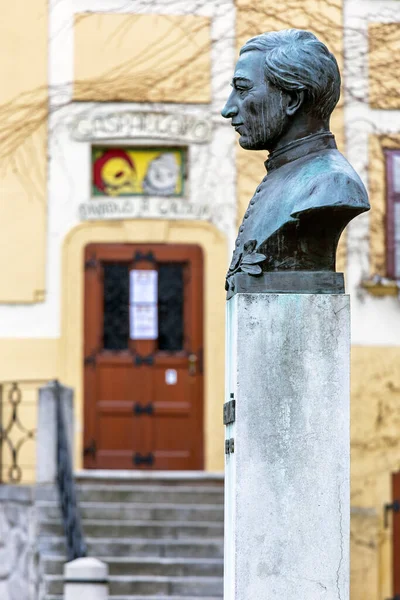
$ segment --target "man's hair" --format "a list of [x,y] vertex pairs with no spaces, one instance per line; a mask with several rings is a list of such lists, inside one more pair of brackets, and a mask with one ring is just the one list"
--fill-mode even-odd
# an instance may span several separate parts
[[328,118],[339,100],[341,79],[336,59],[324,44],[312,33],[304,30],[288,29],[275,32],[264,33],[248,40],[241,50],[240,54],[253,50],[257,50],[265,53],[265,61],[264,68],[266,77],[273,85],[288,93],[301,90],[305,92],[305,108],[311,113],[324,120]]

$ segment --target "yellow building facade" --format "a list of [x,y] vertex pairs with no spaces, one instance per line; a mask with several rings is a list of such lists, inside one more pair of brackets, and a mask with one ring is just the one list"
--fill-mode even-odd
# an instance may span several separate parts
[[[8,422],[11,409],[6,400],[15,380],[23,391],[20,418],[29,429],[35,426],[38,386],[55,377],[75,390],[75,468],[85,466],[85,369],[87,330],[87,248],[93,245],[123,247],[196,246],[202,250],[202,357],[196,349],[195,360],[203,362],[201,390],[201,468],[211,472],[224,470],[222,411],[224,392],[224,277],[238,225],[263,171],[264,155],[241,151],[229,124],[220,118],[239,48],[250,37],[269,30],[296,27],[313,30],[337,56],[343,73],[343,94],[331,126],[340,147],[363,178],[371,198],[372,212],[357,218],[341,241],[338,270],[344,270],[352,303],[352,529],[351,600],[383,600],[392,596],[392,531],[383,522],[383,505],[392,502],[391,475],[400,469],[400,312],[396,266],[397,235],[388,221],[396,205],[400,167],[387,167],[400,147],[400,90],[395,69],[400,43],[400,13],[391,0],[321,0],[284,0],[278,5],[248,0],[189,0],[119,3],[95,0],[78,3],[40,0],[18,1],[3,7],[0,29],[3,60],[0,65],[4,85],[1,90],[1,152],[0,371],[3,393],[3,424]],[[126,159],[127,148],[139,153],[151,150],[163,165],[173,164],[174,148],[183,153],[171,190],[158,192],[146,162],[140,180],[134,159]],[[24,481],[35,481],[34,440],[29,440],[20,450]],[[99,184],[95,174],[110,156],[110,175]],[[5,482],[12,460],[4,448],[2,469]],[[116,180],[124,177],[125,189]]]

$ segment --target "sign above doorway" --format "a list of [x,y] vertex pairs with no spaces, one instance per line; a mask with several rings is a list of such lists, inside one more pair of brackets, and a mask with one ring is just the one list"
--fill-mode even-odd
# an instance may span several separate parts
[[211,141],[213,124],[209,114],[200,115],[196,114],[178,114],[161,112],[139,111],[130,110],[103,114],[83,114],[76,118],[71,125],[71,135],[75,140],[80,141],[123,139],[148,139],[173,140],[185,143],[207,143]]

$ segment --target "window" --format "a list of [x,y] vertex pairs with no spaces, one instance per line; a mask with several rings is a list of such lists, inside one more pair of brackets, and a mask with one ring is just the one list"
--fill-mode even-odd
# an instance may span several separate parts
[[386,162],[387,201],[386,224],[387,275],[394,279],[400,279],[400,150],[385,150]]
[[[130,290],[130,273],[155,273],[155,271],[132,271],[131,263],[105,262],[103,266],[104,295],[103,300],[103,346],[104,350],[120,351],[129,349],[129,339],[158,339],[158,349],[164,351],[175,352],[183,350],[184,340],[184,264],[175,262],[158,263],[158,282],[155,302],[155,333],[150,333],[150,338],[144,328],[149,328],[149,317],[148,312],[154,307],[150,304],[137,304],[137,310],[131,310],[131,317],[128,311],[134,302]],[[140,318],[141,324],[137,322]]]
[[118,263],[104,263],[104,281],[103,346],[105,350],[123,350],[128,349],[129,331],[129,268],[128,264]]

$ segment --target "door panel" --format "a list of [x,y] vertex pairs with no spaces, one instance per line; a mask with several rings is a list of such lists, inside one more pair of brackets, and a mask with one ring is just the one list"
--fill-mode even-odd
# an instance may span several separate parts
[[[393,514],[393,592],[395,597],[400,597],[400,511],[394,511]],[[400,472],[392,474],[392,492],[393,496],[392,503],[400,502]]]
[[[177,245],[91,244],[85,251],[85,391],[84,468],[203,469],[203,376],[202,369],[203,325],[202,252],[198,247],[190,245]],[[130,339],[130,286],[129,273],[133,270],[157,270],[158,284],[157,303],[158,335],[156,339]]]

